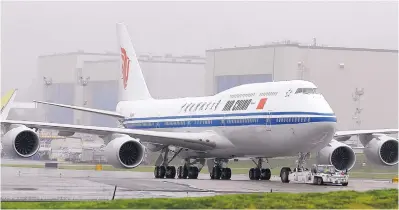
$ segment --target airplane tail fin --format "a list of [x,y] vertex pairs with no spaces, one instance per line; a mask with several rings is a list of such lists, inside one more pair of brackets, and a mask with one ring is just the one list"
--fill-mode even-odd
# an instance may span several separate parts
[[145,80],[141,69],[134,49],[126,26],[122,23],[117,23],[117,30],[118,46],[121,57],[121,65],[120,65],[122,80],[120,90],[120,96],[122,101],[144,100],[148,99],[152,99],[150,94]]
[[12,106],[12,104],[15,98],[16,94],[18,90],[19,89],[15,89],[8,91],[5,95],[1,97],[1,119],[2,121],[7,119],[9,112]]

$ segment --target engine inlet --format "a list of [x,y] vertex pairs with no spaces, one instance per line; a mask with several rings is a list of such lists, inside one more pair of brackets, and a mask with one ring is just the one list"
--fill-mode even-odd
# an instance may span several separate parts
[[15,149],[20,155],[27,156],[34,154],[37,149],[38,149],[39,145],[39,141],[37,137],[33,132],[29,131],[24,131],[20,133],[19,133],[15,139]]
[[385,163],[390,164],[396,164],[398,161],[398,141],[394,140],[390,140],[383,143],[380,149],[380,154],[381,158]]
[[336,169],[341,171],[344,170],[348,169],[349,170],[351,169],[354,163],[354,152],[350,149],[346,147],[341,147],[343,146],[336,148],[333,152],[331,156],[331,163]]
[[121,147],[119,151],[119,157],[121,161],[124,165],[129,166],[136,164],[140,157],[141,156],[139,147],[137,146],[135,142],[133,142],[129,141],[129,142],[124,143]]

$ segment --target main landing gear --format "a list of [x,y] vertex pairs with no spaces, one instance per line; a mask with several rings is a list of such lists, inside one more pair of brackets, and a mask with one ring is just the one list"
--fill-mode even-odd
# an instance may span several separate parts
[[[298,156],[297,167],[298,168],[303,168],[306,163],[306,162],[310,157],[310,152],[304,153],[300,152]],[[284,183],[288,183],[290,182],[289,177],[289,173],[290,175],[291,169],[288,167],[283,167],[280,172],[280,177],[282,182]]]
[[193,161],[190,160],[192,159],[185,159],[183,165],[178,167],[178,178],[181,179],[197,179],[200,171],[205,164],[205,159],[193,159]]
[[[173,156],[169,161],[168,155],[170,151],[168,147],[165,147],[162,151],[158,158],[156,162],[156,165],[154,171],[154,177],[157,178],[161,178],[174,179],[176,176],[180,179],[197,179],[199,174],[199,173],[204,165],[205,161],[205,159],[196,159],[192,162],[191,163],[190,159],[185,159],[183,165],[176,168],[175,166],[169,166],[169,164],[182,150],[182,148],[176,152],[175,151]],[[199,167],[195,166],[197,165],[201,166]]]
[[181,149],[174,154],[170,160],[169,159],[168,155],[170,150],[169,149],[167,145],[165,148],[163,148],[161,153],[158,158],[156,162],[156,165],[154,171],[154,177],[157,178],[163,178],[174,179],[176,175],[176,170],[175,166],[169,166],[169,163],[179,154],[182,149]]
[[210,172],[210,177],[212,180],[217,179],[226,180],[230,180],[231,178],[231,169],[227,167],[228,159],[217,159],[213,160],[208,160],[207,166],[208,164],[208,169]]
[[[254,159],[251,160],[255,163],[256,167],[257,168],[251,168],[249,171],[249,179],[252,180],[270,180],[271,176],[271,172],[269,168],[262,168],[262,164],[263,160],[262,158],[257,158],[257,162],[256,163]],[[268,161],[266,158],[266,162],[268,163]]]

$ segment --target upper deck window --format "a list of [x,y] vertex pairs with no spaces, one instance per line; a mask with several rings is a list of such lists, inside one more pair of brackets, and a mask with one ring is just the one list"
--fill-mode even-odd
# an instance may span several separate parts
[[295,93],[296,94],[302,93],[303,94],[319,94],[318,90],[316,89],[318,88],[298,88]]
[[200,106],[200,110],[204,110],[203,109],[206,104],[206,102],[202,103],[202,105]]
[[277,92],[262,92],[264,93],[260,93],[259,96],[275,96],[279,93]]

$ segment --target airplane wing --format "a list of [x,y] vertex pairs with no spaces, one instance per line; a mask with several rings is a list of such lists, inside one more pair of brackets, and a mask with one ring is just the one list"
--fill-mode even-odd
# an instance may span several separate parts
[[230,143],[224,137],[212,132],[193,133],[175,132],[165,132],[142,130],[119,128],[75,125],[67,124],[62,124],[41,122],[19,121],[7,120],[0,123],[3,125],[15,125],[17,124],[24,125],[30,128],[34,128],[47,129],[67,132],[91,134],[102,136],[106,136],[112,134],[123,134],[131,136],[133,138],[137,138],[143,142],[156,143],[166,145],[172,145],[190,149],[203,151],[213,149],[226,143]]
[[1,120],[6,120],[8,116],[10,110],[13,102],[15,98],[16,94],[18,90],[19,89],[14,89],[9,91],[5,94],[5,95],[1,97]]
[[338,141],[345,141],[355,135],[363,135],[379,133],[384,134],[394,134],[399,132],[399,129],[377,129],[373,130],[359,130],[341,131],[337,131],[334,136],[334,140],[335,139]]
[[119,119],[123,119],[126,118],[122,115],[116,112],[109,111],[96,109],[82,107],[69,105],[53,103],[49,102],[39,101],[34,100],[33,102],[38,103],[55,106],[72,109],[88,112],[105,115],[118,118]]

